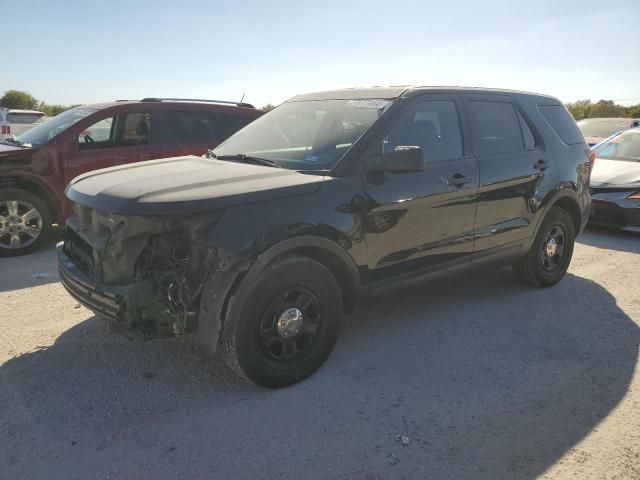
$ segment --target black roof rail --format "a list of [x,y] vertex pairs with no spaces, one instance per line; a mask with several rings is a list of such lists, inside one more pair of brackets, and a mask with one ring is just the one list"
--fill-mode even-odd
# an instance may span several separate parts
[[176,98],[154,97],[142,98],[141,102],[160,102],[164,101],[187,102],[198,102],[213,103],[227,105],[232,105],[249,108],[256,108],[251,104],[243,102],[237,102],[220,100],[200,99]]

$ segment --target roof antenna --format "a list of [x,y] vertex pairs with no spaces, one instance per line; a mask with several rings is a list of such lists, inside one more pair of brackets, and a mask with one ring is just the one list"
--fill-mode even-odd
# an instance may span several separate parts
[[242,96],[239,103],[243,103],[243,101],[245,97],[245,93],[243,92]]

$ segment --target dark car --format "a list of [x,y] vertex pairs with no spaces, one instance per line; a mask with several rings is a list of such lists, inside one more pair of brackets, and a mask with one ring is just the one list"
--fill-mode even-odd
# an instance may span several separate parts
[[0,140],[0,255],[19,255],[29,253],[45,242],[54,223],[62,223],[70,212],[70,205],[63,193],[68,182],[78,175],[93,170],[124,164],[179,155],[201,155],[265,112],[245,103],[217,101],[148,98],[140,101],[121,101],[77,107],[62,113],[12,139]]
[[591,181],[592,202],[590,223],[630,231],[640,232],[640,129],[634,128],[617,135],[598,146],[595,150],[596,160],[593,169]]
[[512,264],[521,279],[539,288],[556,284],[566,272],[572,256],[574,239],[588,219],[591,153],[570,114],[556,98],[510,91],[456,88],[401,87],[340,90],[296,96],[230,137],[206,158],[187,156],[94,172],[75,178],[66,193],[74,203],[74,215],[66,221],[65,243],[57,249],[60,278],[71,295],[105,319],[114,329],[135,330],[147,337],[190,334],[206,353],[220,348],[230,368],[264,387],[283,387],[308,377],[325,361],[336,341],[343,313],[350,312],[368,296],[485,264]]
[[584,136],[589,146],[593,147],[613,135],[621,131],[640,126],[640,119],[622,118],[589,118],[578,121],[577,124]]

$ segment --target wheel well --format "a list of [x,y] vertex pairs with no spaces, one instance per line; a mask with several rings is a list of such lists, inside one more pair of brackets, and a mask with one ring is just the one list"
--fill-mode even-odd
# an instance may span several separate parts
[[34,181],[20,177],[0,177],[0,188],[18,188],[29,192],[37,196],[45,202],[50,208],[52,217],[55,223],[58,219],[60,210],[58,203],[51,193]]
[[574,224],[575,230],[576,236],[580,230],[581,226],[581,217],[580,210],[576,202],[568,197],[564,197],[555,202],[552,206],[561,208],[568,212],[572,219]]
[[285,253],[296,253],[311,258],[326,267],[336,279],[343,295],[343,305],[344,313],[351,313],[355,308],[357,297],[356,285],[354,284],[351,273],[349,268],[339,256],[326,249],[319,247],[298,247]]

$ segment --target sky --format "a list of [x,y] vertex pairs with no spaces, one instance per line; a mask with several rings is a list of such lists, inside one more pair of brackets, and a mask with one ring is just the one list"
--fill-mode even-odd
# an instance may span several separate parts
[[0,12],[13,12],[2,17],[3,58],[0,67],[0,94],[9,89],[25,90],[50,104],[74,104],[154,96],[238,100],[243,96],[253,105],[277,104],[299,93],[346,87],[380,85],[460,85],[518,89],[554,95],[563,101],[613,99],[622,104],[640,103],[640,1],[613,2],[584,0],[477,1],[473,0],[340,1],[278,0],[248,1],[205,0],[139,1],[102,0],[65,1],[0,0]]

